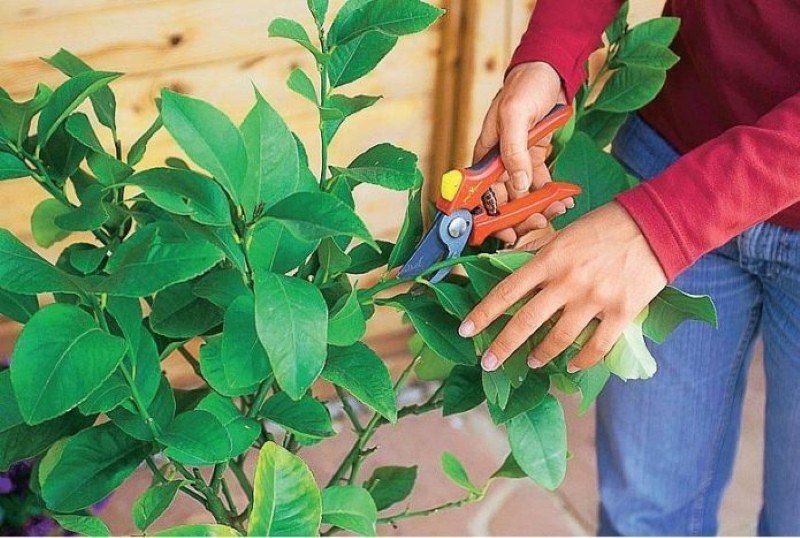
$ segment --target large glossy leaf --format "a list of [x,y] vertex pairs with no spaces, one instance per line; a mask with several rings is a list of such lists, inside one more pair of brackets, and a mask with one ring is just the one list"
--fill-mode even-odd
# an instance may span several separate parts
[[65,123],[66,131],[76,140],[87,148],[95,152],[104,153],[105,151],[92,126],[88,117],[84,114],[79,112],[73,114],[68,117]]
[[703,321],[714,327],[717,327],[717,316],[715,307],[710,297],[705,295],[692,295],[673,287],[667,286],[649,303],[649,312],[642,326],[642,330],[647,337],[658,343],[662,343],[673,330],[684,321],[689,320]]
[[624,65],[629,66],[639,66],[660,69],[669,69],[678,62],[679,57],[667,47],[650,42],[646,42],[636,45],[632,45],[630,40],[624,40],[619,50],[614,58],[614,66]]
[[257,420],[243,416],[231,399],[212,392],[201,400],[196,406],[196,410],[207,411],[213,414],[225,428],[231,440],[231,458],[237,457],[247,451],[256,440],[261,432],[261,427]]
[[174,392],[165,376],[161,376],[157,391],[152,400],[147,406],[148,415],[152,418],[153,429],[143,419],[133,402],[127,402],[106,413],[112,422],[130,436],[136,439],[147,441],[154,440],[153,428],[157,432],[164,431],[175,416],[176,404]]
[[[102,87],[95,91],[90,97],[95,114],[101,124],[113,130],[116,129],[115,115],[116,109],[116,103],[114,95],[110,88]],[[44,59],[46,62],[59,70],[68,76],[73,77],[84,72],[92,71],[92,68],[82,60],[65,49],[60,49],[56,54],[49,58]]]
[[350,274],[364,274],[387,264],[394,247],[392,243],[378,240],[377,242],[381,252],[377,252],[372,246],[362,242],[347,253],[351,260],[351,264],[347,271]]
[[237,204],[242,203],[247,167],[247,151],[240,132],[225,114],[208,103],[164,89],[161,94],[162,102],[161,113],[164,125],[178,144],[195,163],[212,174]]
[[272,442],[268,442],[261,448],[255,472],[254,487],[255,494],[248,529],[248,535],[269,536],[303,536],[316,535],[319,531],[322,514],[322,502],[321,495],[313,476],[303,460]]
[[214,245],[189,236],[175,226],[164,222],[143,226],[137,232],[118,247],[106,265],[106,269],[111,275],[100,284],[101,290],[113,295],[128,297],[143,297],[154,294],[170,285],[188,280],[203,273],[223,258],[223,253]]
[[605,32],[609,42],[613,43],[617,42],[624,32],[627,25],[627,18],[629,10],[629,1],[624,1],[611,24],[607,28]]
[[340,44],[344,43],[370,31],[378,31],[386,34],[398,36],[419,32],[428,27],[445,12],[445,11],[419,0],[375,0],[365,4],[340,23],[332,37],[335,43]]
[[19,294],[0,289],[0,314],[19,323],[27,323],[33,315],[39,308],[39,304],[36,295],[29,295]]
[[554,177],[569,178],[569,181],[578,185],[583,189],[583,193],[575,199],[575,207],[562,216],[554,219],[554,226],[561,228],[590,211],[613,200],[614,196],[628,188],[624,169],[613,157],[601,150],[587,134],[577,131],[556,160],[553,173]]
[[251,292],[245,283],[243,275],[238,271],[232,268],[220,268],[209,272],[198,280],[193,287],[193,293],[221,307],[226,308],[235,300],[242,295],[249,293]]
[[6,95],[0,95],[0,139],[4,138],[12,141],[21,146],[28,136],[32,119],[49,101],[53,92],[47,85],[38,84],[33,97],[29,100],[24,102],[15,102]]
[[225,427],[215,415],[207,411],[199,410],[190,410],[176,416],[157,440],[165,446],[164,455],[186,465],[197,466],[210,465],[223,462],[230,458],[232,450],[231,439]]
[[636,110],[642,107],[653,99],[661,89],[666,79],[666,74],[664,70],[636,65],[630,65],[615,71],[592,106],[600,110],[612,112],[628,112]]
[[298,267],[316,250],[320,240],[307,240],[301,239],[292,234],[285,223],[274,219],[268,218],[260,221],[249,230],[246,244],[251,265],[255,271],[286,273]]
[[623,42],[627,41],[629,46],[636,46],[643,43],[650,43],[663,46],[669,46],[677,33],[680,23],[680,19],[676,17],[659,17],[641,23],[633,27],[624,37]]
[[388,369],[380,357],[365,344],[359,342],[347,347],[330,347],[322,377],[332,383],[346,389],[363,403],[377,412],[393,423],[397,420],[397,410],[393,386]]
[[548,376],[534,374],[529,374],[526,378],[522,385],[512,390],[509,396],[507,404],[502,408],[490,401],[487,404],[491,417],[495,424],[503,424],[521,414],[526,412],[540,404],[548,393],[550,384]]
[[482,371],[481,379],[484,392],[486,396],[487,402],[491,402],[501,409],[506,407],[510,397],[511,391],[511,382],[504,369],[499,369],[494,371]]
[[37,245],[44,248],[48,248],[69,236],[70,232],[62,229],[57,226],[55,221],[59,216],[64,215],[70,212],[70,208],[58,200],[49,198],[40,202],[34,210],[31,216],[31,232]]
[[25,294],[33,294],[49,292],[80,293],[80,288],[76,279],[52,265],[26,246],[7,230],[0,228],[0,287],[8,291]]
[[388,268],[393,268],[403,264],[411,257],[424,232],[424,226],[422,212],[422,189],[418,188],[409,192],[408,201],[405,217],[394,248],[391,252],[388,262]]
[[592,110],[580,116],[577,122],[576,128],[590,136],[595,143],[600,148],[604,148],[610,144],[616,135],[619,129],[628,117],[627,113],[608,112],[599,110]]
[[335,88],[357,80],[372,71],[393,48],[398,41],[398,37],[377,31],[370,31],[359,36],[342,45],[338,45],[332,52],[328,65],[328,75],[331,86]]
[[377,245],[363,222],[350,207],[333,195],[322,192],[301,192],[292,195],[272,206],[266,213],[269,217],[282,221],[290,232],[298,238],[308,241],[312,241],[334,236],[345,235],[359,238],[371,245],[377,250]]
[[105,523],[97,517],[89,516],[58,514],[53,514],[53,517],[56,521],[64,530],[86,536],[111,536],[110,531]]
[[601,362],[586,370],[576,373],[572,378],[579,387],[581,394],[581,401],[578,413],[583,414],[587,412],[591,404],[595,400],[602,390],[610,377],[610,372],[603,362]]
[[470,365],[476,363],[477,359],[472,343],[458,334],[459,321],[448,314],[437,304],[429,298],[424,296],[399,295],[390,299],[382,300],[380,304],[387,304],[403,310],[408,316],[412,324],[427,345],[438,354],[454,363]]
[[408,497],[413,489],[417,475],[417,466],[408,467],[390,466],[385,467],[380,467],[374,470],[369,480],[364,483],[364,487],[368,490],[373,499],[378,510],[381,511],[386,509]]
[[480,367],[472,367],[457,365],[445,382],[443,392],[443,414],[446,416],[466,412],[480,405],[485,400],[485,394],[482,388],[482,371]]
[[223,335],[201,347],[201,356],[200,365],[203,375],[214,389],[221,394],[229,396],[237,396],[252,393],[255,387],[271,375],[271,371],[267,355],[258,338],[255,319],[255,305],[253,296],[248,293],[239,297],[233,301],[225,313]]
[[137,498],[132,508],[132,519],[134,523],[139,530],[144,531],[162,515],[172,502],[183,483],[182,481],[170,481],[166,483],[153,485]]
[[347,168],[340,168],[332,167],[335,173],[352,181],[374,184],[393,190],[406,190],[414,188],[417,182],[416,172],[417,158],[413,153],[387,143],[383,143],[372,147],[354,159]]
[[316,438],[325,438],[334,436],[335,432],[332,427],[331,418],[327,408],[319,401],[308,395],[297,401],[292,400],[284,391],[270,397],[264,404],[259,413],[259,417],[267,419],[290,431],[304,436]]
[[231,224],[231,215],[225,194],[219,185],[207,177],[192,171],[169,168],[152,168],[136,174],[127,179],[126,183],[140,187],[154,204],[171,213],[188,216],[198,223],[213,226],[225,226]]
[[291,132],[281,117],[256,90],[256,103],[245,118],[240,127],[248,155],[248,166],[242,202],[248,215],[252,215],[256,205],[260,203],[267,209],[279,201],[296,192],[316,190],[317,186],[313,176],[309,178],[308,173],[301,173],[301,167],[308,168],[301,161],[297,143],[293,139]]
[[647,379],[653,376],[658,368],[654,358],[645,343],[641,325],[648,314],[648,309],[647,308],[632,322],[628,324],[619,338],[605,358],[604,364],[611,372],[624,380],[635,379]]
[[112,81],[119,77],[120,73],[96,71],[86,71],[76,75],[56,89],[46,105],[42,110],[39,116],[37,131],[37,145],[42,148],[53,135],[55,131],[84,100],[100,89],[105,87]]
[[367,490],[357,486],[333,486],[322,490],[322,522],[364,536],[374,536],[376,532],[377,509],[375,503]]
[[0,180],[12,179],[30,176],[31,172],[24,163],[17,157],[9,153],[0,152]]
[[81,402],[105,380],[110,376],[120,362],[127,348],[125,341],[102,331],[93,318],[76,306],[64,304],[53,304],[37,312],[25,326],[13,351],[11,371],[11,377],[22,415],[28,424],[37,424],[64,413]]
[[131,438],[110,422],[84,430],[68,439],[64,445],[50,450],[43,459],[40,468],[39,480],[41,485],[41,495],[49,509],[59,512],[73,512],[88,507],[104,498],[118,487],[129,476],[135,471],[149,453],[151,448],[149,444]]
[[188,338],[204,334],[222,323],[224,311],[205,299],[197,297],[193,292],[193,284],[189,282],[183,282],[171,286],[158,293],[152,305],[152,310],[150,316],[150,326],[155,333],[168,337],[177,339]]
[[326,355],[328,314],[327,306],[319,290],[309,282],[270,273],[256,273],[255,280],[256,328],[258,336],[268,355],[276,380],[286,393],[294,399],[300,399],[322,371]]
[[364,314],[358,299],[357,289],[354,287],[350,294],[342,297],[334,306],[331,310],[328,326],[328,342],[335,346],[349,346],[359,341],[364,335],[366,331],[366,322]]
[[563,480],[566,472],[567,451],[566,440],[566,428],[563,410],[560,403],[553,397],[548,395],[541,404],[509,421],[507,425],[509,440],[514,458],[522,470],[535,482],[548,490],[552,490],[559,486]]

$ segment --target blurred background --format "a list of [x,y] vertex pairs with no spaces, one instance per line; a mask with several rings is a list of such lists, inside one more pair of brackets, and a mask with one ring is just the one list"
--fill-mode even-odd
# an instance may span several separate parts
[[[63,81],[63,76],[40,60],[65,47],[95,68],[127,73],[111,85],[117,96],[118,123],[123,144],[131,144],[150,124],[157,113],[153,101],[163,86],[208,100],[239,122],[253,104],[253,83],[307,145],[313,169],[318,161],[317,114],[311,105],[285,87],[286,77],[296,66],[314,70],[308,54],[291,41],[267,38],[267,24],[276,17],[294,17],[310,30],[313,25],[304,0],[1,0],[0,5],[0,85],[16,100],[29,98],[38,81],[53,86]],[[331,164],[344,166],[367,147],[384,140],[418,153],[430,189],[446,169],[467,164],[486,108],[500,86],[507,61],[519,40],[535,2],[531,0],[432,0],[449,11],[430,31],[403,39],[374,72],[341,91],[384,96],[383,101],[349,119],[331,146]],[[569,535],[594,533],[596,500],[592,413],[578,418],[576,402],[566,401],[572,458],[564,488],[549,494],[524,481],[497,484],[483,504],[381,530],[388,534],[464,535],[507,534]],[[415,417],[377,437],[382,447],[370,465],[409,464],[421,460],[418,498],[411,500],[417,510],[458,496],[437,467],[441,451],[450,450],[462,459],[480,482],[500,464],[508,451],[503,438],[480,411],[444,421],[438,416]],[[753,533],[759,498],[763,388],[760,360],[753,362],[758,371],[749,388],[742,445],[733,485],[726,500],[722,524],[723,534]],[[29,215],[45,194],[29,179],[0,184],[0,224],[51,260],[64,245],[44,251],[32,243]],[[406,203],[405,194],[364,186],[357,191],[358,210],[376,237],[393,241],[401,224]],[[406,345],[409,334],[396,315],[384,312],[371,321],[368,341],[396,371],[408,354]],[[134,498],[148,486],[144,474],[129,481],[102,514],[116,534],[134,532],[128,509]],[[163,129],[151,142],[143,166],[158,166],[167,157],[182,154]],[[632,0],[630,20],[632,24],[659,14],[664,0]],[[156,526],[206,520],[189,500]],[[19,326],[0,318],[0,356],[10,354]],[[167,360],[168,373],[188,385],[197,382],[181,362]],[[309,451],[319,473],[330,473],[331,458]],[[405,396],[412,400],[428,388],[420,382]],[[347,433],[343,432],[337,446],[346,451]],[[344,0],[331,0],[332,13]]]

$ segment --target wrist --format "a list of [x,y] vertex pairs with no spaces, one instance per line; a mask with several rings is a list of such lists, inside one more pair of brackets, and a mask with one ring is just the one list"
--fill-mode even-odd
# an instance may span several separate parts
[[555,96],[556,99],[566,101],[564,94],[564,87],[563,82],[558,72],[550,63],[543,61],[533,61],[519,64],[509,70],[505,80],[506,84],[524,80],[535,80],[538,85],[550,95]]

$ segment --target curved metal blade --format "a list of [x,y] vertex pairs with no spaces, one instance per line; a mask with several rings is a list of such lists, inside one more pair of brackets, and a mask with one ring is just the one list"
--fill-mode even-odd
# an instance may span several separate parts
[[[465,210],[458,210],[449,215],[439,212],[430,229],[420,242],[413,255],[400,271],[399,276],[405,278],[418,276],[432,265],[445,259],[459,256],[464,250],[472,230],[473,220],[471,213]],[[433,276],[427,279],[432,283],[439,282],[451,271],[452,267],[445,267],[438,270]],[[454,221],[463,225],[457,228],[458,234],[455,238],[450,232],[450,226]]]

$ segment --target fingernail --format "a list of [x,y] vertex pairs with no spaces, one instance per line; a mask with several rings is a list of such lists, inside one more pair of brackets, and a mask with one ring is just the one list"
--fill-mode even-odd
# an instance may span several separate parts
[[559,208],[557,212],[558,215],[562,215],[566,213],[567,209],[566,207],[561,207],[563,208]]
[[513,173],[511,177],[512,183],[513,188],[517,191],[524,191],[528,189],[529,185],[528,174],[524,171],[519,171]]
[[575,373],[579,371],[580,369],[579,367],[574,365],[571,363],[569,363],[566,369],[568,373]]
[[575,204],[574,200],[572,200],[571,198],[566,201],[566,206],[571,209],[572,208],[574,208]]
[[458,330],[460,336],[466,338],[470,337],[474,335],[475,326],[473,322],[469,320],[465,320],[460,326]]
[[483,356],[481,362],[483,368],[487,371],[494,371],[497,367],[499,362],[497,357],[493,352],[487,351]]
[[530,368],[535,369],[542,367],[545,364],[531,355],[528,359],[527,363]]

